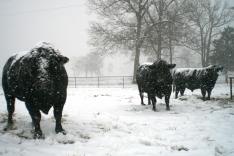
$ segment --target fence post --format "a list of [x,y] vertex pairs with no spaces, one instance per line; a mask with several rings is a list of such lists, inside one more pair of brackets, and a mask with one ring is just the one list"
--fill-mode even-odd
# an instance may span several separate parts
[[76,83],[76,77],[74,77],[75,81],[75,89],[77,84]]
[[234,77],[230,77],[230,97],[232,101],[232,78]]
[[123,88],[125,87],[124,84],[125,86],[124,82],[125,84],[124,77],[123,75]]

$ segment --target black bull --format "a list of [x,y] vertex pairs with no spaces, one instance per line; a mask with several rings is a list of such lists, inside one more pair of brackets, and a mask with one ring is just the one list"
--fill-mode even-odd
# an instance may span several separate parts
[[173,87],[175,91],[175,98],[178,98],[178,93],[180,92],[181,95],[184,95],[184,92],[186,88],[192,91],[196,89],[201,89],[202,96],[203,100],[205,100],[206,92],[208,96],[207,99],[210,100],[211,93],[213,88],[214,88],[216,81],[218,77],[218,72],[222,71],[224,67],[215,65],[211,65],[205,68],[200,68],[182,69],[175,69],[172,74],[173,76]]
[[43,138],[43,134],[41,130],[40,125],[41,116],[40,111],[41,111],[47,114],[51,107],[55,108],[54,109],[54,116],[56,120],[56,124],[55,129],[56,133],[62,132],[61,133],[65,134],[65,131],[62,127],[61,123],[62,113],[63,107],[65,103],[67,95],[67,91],[68,77],[64,65],[69,59],[63,56],[57,51],[48,43],[43,43],[39,46],[37,46],[27,53],[23,55],[17,54],[9,58],[7,62],[4,67],[3,71],[2,84],[7,104],[8,114],[8,122],[7,126],[5,130],[11,129],[13,124],[12,116],[14,112],[15,108],[15,98],[25,102],[28,111],[32,119],[35,130],[34,133],[34,138]]
[[169,102],[169,101],[172,89],[172,77],[170,71],[173,68],[177,65],[173,64],[168,64],[166,61],[162,60],[157,60],[151,65],[142,65],[138,68],[136,76],[136,80],[137,82],[141,100],[141,104],[144,105],[143,100],[143,92],[146,92],[148,95],[148,99],[152,101],[153,106],[153,110],[156,111],[156,96],[160,98],[164,97],[165,96],[166,109],[170,111]]

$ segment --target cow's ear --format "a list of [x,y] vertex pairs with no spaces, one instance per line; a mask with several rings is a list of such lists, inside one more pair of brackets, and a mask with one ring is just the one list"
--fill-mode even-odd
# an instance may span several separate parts
[[219,65],[220,66],[216,67],[216,72],[220,72],[218,71],[222,72],[224,68],[223,66]]
[[62,57],[62,61],[64,64],[68,62],[69,60],[69,58],[64,56]]
[[176,64],[168,64],[168,68],[171,69],[175,68]]
[[61,55],[59,57],[60,62],[64,64],[68,62],[69,60],[69,58]]

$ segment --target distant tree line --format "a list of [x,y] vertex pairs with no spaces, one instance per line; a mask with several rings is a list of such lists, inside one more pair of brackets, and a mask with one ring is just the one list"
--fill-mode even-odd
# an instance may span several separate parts
[[133,80],[135,80],[136,71],[139,64],[140,55],[143,53],[154,58],[161,58],[165,54],[169,56],[169,61],[173,63],[173,56],[175,52],[174,48],[180,46],[189,48],[200,55],[201,64],[203,67],[208,65],[212,61],[210,60],[213,46],[213,40],[219,36],[221,30],[234,19],[234,10],[228,6],[225,2],[218,0],[138,0],[88,0],[88,7],[98,16],[99,20],[93,22],[91,25],[89,30],[90,42],[89,42],[97,53],[111,53],[121,51],[131,52],[134,57],[134,67]]
[[211,62],[216,64],[220,64],[224,66],[224,71],[226,74],[226,81],[228,81],[227,72],[230,71],[234,72],[234,28],[232,27],[226,27],[222,32],[219,38],[214,40],[213,42],[214,44],[214,49],[210,57]]
[[74,59],[72,63],[72,69],[74,73],[75,76],[86,76],[84,77],[93,76],[100,76],[101,74],[101,69],[103,66],[103,59],[98,53],[92,52],[94,53],[88,53],[87,55],[80,57]]

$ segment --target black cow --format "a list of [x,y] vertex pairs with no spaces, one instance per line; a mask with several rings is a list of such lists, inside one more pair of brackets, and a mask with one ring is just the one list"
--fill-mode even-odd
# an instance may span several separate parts
[[153,110],[156,111],[156,96],[160,98],[164,97],[165,96],[166,109],[170,111],[169,102],[169,101],[172,89],[172,77],[170,71],[173,68],[177,65],[173,64],[168,64],[166,61],[162,60],[157,60],[151,65],[141,65],[138,69],[136,75],[136,79],[138,86],[139,91],[141,100],[141,104],[144,105],[143,100],[143,92],[147,92],[149,100],[151,100],[153,105]]
[[210,65],[210,66],[203,68],[195,68],[185,69],[187,68],[175,69],[173,72],[173,88],[175,88],[175,98],[178,98],[178,93],[181,92],[179,93],[183,96],[186,88],[191,90],[192,91],[196,89],[201,89],[203,100],[205,100],[206,93],[206,91],[208,95],[207,99],[210,100],[210,98],[211,92],[215,85],[216,81],[218,77],[218,72],[222,71],[224,67],[215,65]]
[[47,114],[51,107],[55,108],[54,109],[54,116],[56,120],[56,124],[55,129],[56,133],[62,132],[60,133],[66,134],[65,130],[62,127],[61,122],[63,106],[64,106],[66,100],[67,94],[68,77],[65,69],[64,64],[68,62],[69,59],[66,57],[61,55],[57,49],[56,51],[51,44],[44,42],[34,48],[30,51],[24,54],[17,54],[9,58],[4,67],[3,71],[2,84],[7,104],[8,114],[8,122],[7,126],[5,130],[11,129],[13,124],[12,116],[14,112],[15,108],[15,98],[25,102],[28,111],[32,119],[35,130],[34,133],[34,137],[35,139],[44,137],[40,127],[40,123],[41,117],[40,111]]

